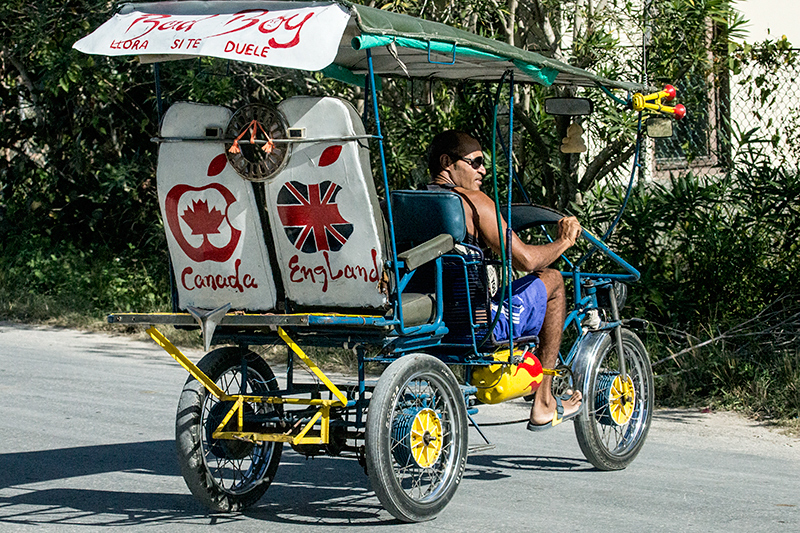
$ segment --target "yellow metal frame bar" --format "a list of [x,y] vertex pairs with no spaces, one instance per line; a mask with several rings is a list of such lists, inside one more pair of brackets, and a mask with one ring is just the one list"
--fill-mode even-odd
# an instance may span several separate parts
[[347,398],[302,350],[288,335],[283,328],[278,327],[278,334],[287,344],[292,350],[341,402],[341,406],[347,405]]
[[223,402],[231,398],[221,389],[193,363],[159,331],[154,327],[149,327],[146,331],[156,343],[175,359],[194,377],[204,385],[204,387],[216,397]]
[[[278,334],[290,348],[308,367],[311,371],[328,389],[338,399],[334,400],[296,398],[270,397],[247,395],[228,395],[160,332],[154,327],[145,330],[156,343],[160,346],[220,401],[232,401],[233,405],[212,434],[214,439],[243,440],[253,442],[267,441],[284,442],[295,444],[328,444],[330,436],[330,407],[345,407],[348,402],[346,395],[334,384],[288,335],[282,328],[278,327]],[[261,403],[318,406],[319,408],[309,422],[295,435],[292,430],[279,434],[251,432],[245,432],[243,425],[245,403]],[[236,431],[225,431],[226,425],[236,416]],[[307,436],[318,422],[320,423],[320,436]]]

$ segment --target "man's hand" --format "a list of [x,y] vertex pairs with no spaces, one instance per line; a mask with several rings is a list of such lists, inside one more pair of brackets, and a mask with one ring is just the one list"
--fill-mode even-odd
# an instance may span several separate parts
[[581,234],[582,229],[576,217],[572,216],[562,218],[558,222],[558,238],[563,239],[568,242],[570,247],[574,245]]

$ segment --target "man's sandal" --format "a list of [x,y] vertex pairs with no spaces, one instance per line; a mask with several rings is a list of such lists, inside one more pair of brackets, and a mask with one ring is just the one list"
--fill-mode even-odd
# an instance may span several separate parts
[[562,423],[563,421],[571,419],[577,416],[581,410],[580,405],[577,411],[566,416],[563,415],[564,411],[562,400],[559,398],[555,398],[556,403],[557,405],[551,422],[544,424],[534,424],[528,421],[527,430],[536,432],[537,431],[543,431]]

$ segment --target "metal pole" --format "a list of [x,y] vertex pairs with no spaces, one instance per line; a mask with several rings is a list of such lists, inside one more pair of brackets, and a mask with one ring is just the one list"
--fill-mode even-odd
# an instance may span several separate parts
[[[393,217],[390,194],[390,188],[388,180],[388,173],[386,165],[384,148],[380,122],[373,62],[370,48],[366,50],[368,64],[370,92],[371,98],[376,130],[376,137],[378,141],[383,180],[387,207],[387,215],[389,230],[392,263],[394,278],[396,284],[401,279],[397,260],[396,239],[393,224]],[[397,291],[396,311],[395,315],[399,322],[397,328],[400,333],[404,333],[402,306],[400,291]]]
[[513,160],[513,117],[514,95],[514,75],[512,70],[509,77],[509,87],[510,91],[509,100],[509,119],[507,153],[508,174],[507,195],[507,240],[506,244],[508,252],[507,259],[508,283],[509,287],[508,296],[509,330],[509,361],[511,361],[514,353],[514,343],[513,296],[511,288],[512,280],[513,263],[512,246],[512,234],[511,219]]
[[619,357],[619,370],[623,383],[626,381],[627,377],[623,342],[621,332],[621,320],[617,303],[615,290],[612,282],[609,291],[610,300],[611,304],[612,318],[617,324],[614,329],[616,344]]

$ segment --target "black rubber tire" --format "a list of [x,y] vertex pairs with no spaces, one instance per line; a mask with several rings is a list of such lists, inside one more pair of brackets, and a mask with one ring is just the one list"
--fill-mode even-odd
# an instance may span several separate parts
[[597,394],[601,376],[605,373],[612,373],[618,371],[619,363],[614,333],[607,335],[598,347],[599,356],[588,370],[588,383],[583,396],[584,408],[575,421],[575,429],[578,442],[587,460],[599,470],[609,471],[624,469],[638,454],[644,443],[651,423],[654,395],[653,374],[648,354],[641,340],[632,331],[623,329],[621,333],[625,354],[626,370],[633,382],[635,394],[633,414],[626,424],[619,426],[607,420],[602,415],[603,408],[598,407]]
[[[217,407],[221,403],[198,381],[190,375],[185,384],[179,400],[176,421],[176,448],[182,474],[188,487],[194,496],[213,511],[228,512],[239,511],[256,502],[268,488],[273,479],[280,461],[282,444],[273,442],[249,444],[238,441],[214,441],[209,437],[221,420],[212,418],[224,416],[225,406]],[[247,394],[257,394],[277,389],[277,383],[268,364],[254,352],[235,347],[223,347],[210,352],[203,357],[197,366],[224,391],[230,394],[241,394],[242,359],[247,362]],[[276,408],[269,404],[245,404],[251,412],[268,413]]]
[[[468,449],[468,433],[466,407],[463,395],[454,376],[448,367],[439,360],[426,354],[408,354],[396,360],[384,371],[373,392],[368,409],[365,438],[367,471],[372,487],[383,506],[396,518],[405,522],[418,522],[433,519],[451,500],[461,480],[465,469]],[[439,457],[431,467],[423,468],[407,460],[405,464],[400,464],[393,450],[399,441],[393,436],[393,426],[397,415],[418,407],[429,407],[435,411],[442,426],[442,447]]]

